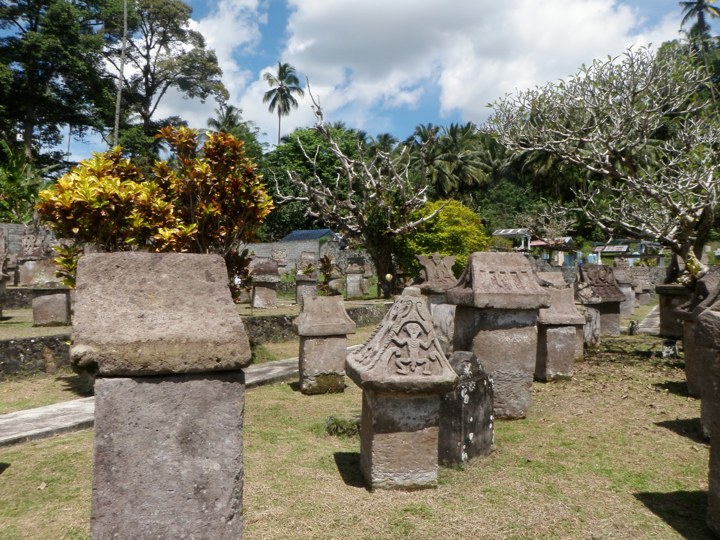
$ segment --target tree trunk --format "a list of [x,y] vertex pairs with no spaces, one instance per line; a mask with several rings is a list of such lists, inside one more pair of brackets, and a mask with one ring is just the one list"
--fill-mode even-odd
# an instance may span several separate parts
[[[397,278],[395,274],[395,266],[393,262],[392,252],[387,245],[374,246],[366,245],[365,248],[371,258],[376,270],[378,282],[378,296],[388,299],[392,296]],[[386,280],[387,275],[393,276],[391,280]]]

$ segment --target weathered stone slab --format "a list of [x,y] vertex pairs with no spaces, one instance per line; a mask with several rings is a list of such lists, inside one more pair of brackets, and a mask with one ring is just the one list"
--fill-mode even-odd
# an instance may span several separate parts
[[619,289],[623,294],[625,298],[620,305],[620,313],[622,318],[626,318],[630,317],[635,305],[635,293],[633,288],[632,279],[627,266],[615,266],[613,269],[614,276]]
[[91,533],[93,538],[238,538],[242,537],[243,431],[244,376],[241,370],[221,373],[97,379],[95,390],[95,428]]
[[45,290],[35,290],[35,295],[32,301],[33,321],[33,326],[65,326],[71,324],[71,314],[70,291],[66,289],[47,289]]
[[[585,265],[580,268],[580,281],[576,286],[576,297],[578,301],[586,306],[591,315],[589,319],[591,324],[599,321],[599,336],[616,336],[620,334],[620,303],[625,300],[625,296],[618,286],[611,267],[602,265]],[[595,333],[591,329],[590,334]]]
[[124,376],[227,370],[237,369],[246,365],[250,359],[249,343],[241,320],[230,295],[225,264],[221,256],[178,253],[159,254],[135,252],[84,255],[78,263],[77,290],[71,359],[81,369],[98,369],[99,375]]
[[440,411],[438,454],[439,463],[446,466],[461,466],[478,457],[491,454],[494,438],[493,419],[493,383],[491,378],[487,375],[474,354],[466,351],[459,351],[450,356],[449,361],[459,378],[458,386],[451,392],[444,395],[441,400]]
[[682,319],[678,317],[677,311],[679,307],[689,301],[691,296],[691,290],[681,284],[666,284],[662,285],[658,285],[655,289],[659,299],[660,329],[660,335],[665,338],[672,339],[682,339],[683,333]]

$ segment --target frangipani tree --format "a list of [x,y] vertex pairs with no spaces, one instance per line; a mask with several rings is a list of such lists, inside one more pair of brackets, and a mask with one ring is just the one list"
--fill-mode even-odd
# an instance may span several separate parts
[[720,126],[713,103],[703,97],[711,78],[685,50],[675,47],[656,54],[647,48],[631,49],[619,57],[595,61],[570,79],[507,96],[493,104],[494,113],[488,123],[501,142],[515,152],[544,151],[583,169],[588,173],[586,180],[574,188],[576,205],[607,232],[660,242],[685,260],[700,253],[712,225],[718,200],[720,155],[718,149]]

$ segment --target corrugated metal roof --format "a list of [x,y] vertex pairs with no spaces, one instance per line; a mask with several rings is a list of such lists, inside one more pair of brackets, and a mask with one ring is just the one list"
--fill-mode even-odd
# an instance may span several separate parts
[[280,241],[295,241],[318,240],[325,236],[334,234],[332,230],[328,228],[323,229],[307,230],[297,230],[293,231],[281,239]]
[[518,228],[516,229],[498,229],[493,232],[493,236],[505,236],[512,237],[529,236],[529,230],[524,228]]

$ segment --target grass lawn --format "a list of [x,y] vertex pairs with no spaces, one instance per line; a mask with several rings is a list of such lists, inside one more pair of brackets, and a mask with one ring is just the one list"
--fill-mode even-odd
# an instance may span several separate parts
[[[324,433],[325,418],[359,413],[362,393],[352,384],[343,394],[305,397],[288,384],[259,387],[246,393],[244,514],[246,539],[476,539],[606,539],[711,538],[704,525],[707,483],[708,444],[699,439],[699,402],[685,395],[682,361],[661,359],[662,340],[646,336],[626,336],[612,339],[604,338],[602,349],[587,354],[571,381],[534,385],[533,400],[527,419],[495,422],[495,453],[473,463],[464,470],[441,469],[438,489],[413,492],[367,492],[359,476],[359,440],[333,437]],[[86,431],[0,449],[0,539],[88,538],[89,527],[92,432]]]

